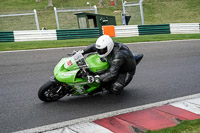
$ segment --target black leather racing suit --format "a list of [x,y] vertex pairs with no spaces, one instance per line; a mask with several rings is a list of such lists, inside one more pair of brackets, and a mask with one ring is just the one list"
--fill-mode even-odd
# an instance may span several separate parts
[[[114,47],[112,51],[107,57],[107,61],[109,62],[110,66],[108,70],[104,73],[100,75],[100,81],[106,83],[107,83],[110,85],[110,83],[113,85],[109,86],[109,87],[113,93],[117,94],[121,93],[121,92],[126,85],[131,81],[135,73],[136,67],[136,63],[132,53],[129,48],[125,45],[120,43],[114,42]],[[92,52],[96,52],[97,50],[95,44],[92,44],[88,46],[83,50],[85,52],[82,54],[86,54]]]

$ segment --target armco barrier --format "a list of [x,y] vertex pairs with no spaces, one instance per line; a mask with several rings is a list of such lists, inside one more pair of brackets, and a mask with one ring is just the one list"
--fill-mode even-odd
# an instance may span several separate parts
[[12,31],[10,32],[0,32],[0,42],[14,42],[14,35]]
[[128,25],[124,26],[115,26],[115,34],[116,36],[114,37],[128,37],[135,36],[139,36],[138,27],[137,25]]
[[91,28],[89,29],[81,29],[63,30],[34,30],[22,31],[4,32],[0,32],[0,42],[14,42],[29,41],[33,41],[50,40],[61,40],[70,39],[87,38],[96,38],[102,35],[102,30],[98,28]]
[[63,40],[68,39],[89,38],[96,38],[102,35],[103,33],[112,37],[127,37],[143,35],[160,34],[187,34],[200,33],[200,24],[198,23],[171,23],[173,24],[169,24],[149,25],[136,25],[116,26],[103,26],[103,28],[102,29],[107,32],[103,32],[100,28],[81,29],[63,30],[42,30],[22,31],[4,32],[0,32],[0,42],[5,42],[24,41],[28,41],[49,40]]
[[93,28],[89,29],[81,29],[65,30],[56,30],[57,34],[57,39],[60,40],[71,39],[86,38],[96,38],[100,36],[101,34],[102,36],[102,30],[99,30],[99,28]]
[[140,35],[145,35],[160,34],[170,34],[170,28],[169,24],[161,24],[159,25],[138,25],[139,36]]
[[[131,25],[119,26],[115,26],[115,37],[127,37],[143,35],[161,34],[189,34],[200,33],[200,24],[198,23],[176,23],[178,24],[173,23],[172,24],[168,24],[150,25]],[[106,29],[107,26],[103,26],[103,29]],[[109,33],[105,33],[108,35],[109,35]]]
[[31,30],[29,31],[14,31],[14,36],[15,42],[28,41],[34,41],[49,40],[57,40],[56,30]]
[[196,33],[200,33],[199,23],[174,23],[170,24],[171,35],[172,34],[185,34]]

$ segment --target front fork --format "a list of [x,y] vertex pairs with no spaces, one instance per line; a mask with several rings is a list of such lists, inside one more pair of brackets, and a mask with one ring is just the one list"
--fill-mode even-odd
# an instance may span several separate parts
[[60,85],[58,90],[55,92],[57,93],[61,92],[60,91],[63,87],[62,83],[61,83],[53,76],[48,79],[52,82],[54,82]]
[[49,80],[52,82],[54,82],[60,85],[59,89],[55,92],[59,93],[64,87],[67,91],[69,95],[70,94],[74,91],[73,90],[72,87],[64,83],[60,82],[53,76],[52,77],[51,76]]

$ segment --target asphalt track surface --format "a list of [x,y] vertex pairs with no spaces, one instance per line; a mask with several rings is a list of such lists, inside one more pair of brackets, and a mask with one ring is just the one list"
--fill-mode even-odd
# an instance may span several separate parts
[[105,93],[88,97],[84,96],[80,97],[67,97],[67,96],[56,102],[49,103],[45,103],[39,100],[37,96],[38,88],[47,81],[49,77],[53,75],[53,70],[58,61],[68,53],[72,53],[75,48],[44,50],[14,52],[0,52],[0,132],[4,133],[22,130],[69,120],[107,112],[156,102],[193,94],[200,93],[200,40],[188,40],[186,41],[178,41],[160,42],[144,43],[128,44],[129,48],[134,52],[143,53],[144,57],[140,64],[138,65],[136,74],[133,81],[127,86],[121,95],[117,96]]

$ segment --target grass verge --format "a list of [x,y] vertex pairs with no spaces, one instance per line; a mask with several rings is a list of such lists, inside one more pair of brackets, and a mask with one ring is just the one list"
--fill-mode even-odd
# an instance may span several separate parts
[[[143,4],[144,14],[144,18],[145,24],[158,24],[179,23],[200,23],[200,0],[144,0]],[[0,15],[11,14],[17,14],[22,13],[33,12],[33,9],[36,9],[38,14],[38,19],[40,28],[45,27],[48,29],[57,29],[56,22],[53,7],[47,7],[49,1],[45,0],[41,0],[40,2],[35,2],[35,0],[1,0],[0,5]],[[115,16],[117,25],[122,25],[122,19],[121,14],[123,10],[122,9],[121,0],[118,0],[118,6],[111,6],[110,0],[103,0],[103,7],[99,6],[98,5],[99,0],[53,0],[54,7],[67,9],[88,7],[90,6],[85,3],[90,2],[91,6],[97,5],[98,7],[98,13],[102,14]],[[34,30],[36,29],[34,17],[33,15],[29,16],[5,17],[0,17],[0,31],[28,30]],[[69,13],[58,13],[60,26],[61,29],[78,29],[77,19],[74,13],[76,12],[71,12]],[[141,24],[141,22],[139,10],[139,6],[135,6],[133,7],[126,7],[127,14],[132,16],[130,20],[129,25],[136,25]],[[131,2],[132,0],[126,0],[127,2]],[[135,1],[139,2],[139,0],[135,0]]]
[[200,119],[196,119],[198,120],[185,121],[181,122],[182,123],[174,127],[171,127],[156,131],[147,131],[147,133],[200,133],[200,125],[199,127],[200,123]]
[[[22,42],[4,42],[0,43],[0,51],[6,51],[19,50],[36,49],[49,48],[68,47],[82,46],[86,46],[92,43],[96,43],[95,42],[97,38],[89,38],[85,39],[74,39],[64,40],[46,41],[40,41]],[[164,34],[160,35],[147,35],[132,37],[116,37],[112,39],[117,42],[128,43],[142,42],[157,41],[176,40],[196,39],[200,39],[200,34],[174,34],[176,35],[170,34]]]

